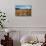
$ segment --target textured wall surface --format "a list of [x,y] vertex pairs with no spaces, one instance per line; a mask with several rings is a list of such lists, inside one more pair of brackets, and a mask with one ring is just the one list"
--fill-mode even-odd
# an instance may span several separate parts
[[[6,12],[7,17],[8,19],[8,21],[6,25],[8,27],[46,27],[46,7],[45,3],[46,5],[46,0],[6,0],[8,1],[4,0],[0,0],[0,7],[1,5],[0,9],[2,9],[2,11]],[[19,17],[15,16],[15,9],[16,5],[32,5],[32,16],[28,16],[30,17],[26,16],[28,17]]]

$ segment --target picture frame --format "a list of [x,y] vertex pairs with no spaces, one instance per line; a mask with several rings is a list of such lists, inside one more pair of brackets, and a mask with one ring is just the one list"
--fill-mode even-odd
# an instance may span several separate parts
[[32,16],[32,5],[16,5],[15,10],[15,15],[18,16]]

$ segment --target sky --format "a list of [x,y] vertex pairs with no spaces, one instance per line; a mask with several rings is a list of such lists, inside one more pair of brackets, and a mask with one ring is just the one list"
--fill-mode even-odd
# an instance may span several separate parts
[[32,9],[32,5],[16,5],[16,8],[23,9]]

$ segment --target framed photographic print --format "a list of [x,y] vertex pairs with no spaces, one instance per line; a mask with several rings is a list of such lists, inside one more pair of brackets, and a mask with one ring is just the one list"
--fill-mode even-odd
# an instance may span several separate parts
[[32,5],[16,5],[15,11],[15,15],[18,16],[32,16]]

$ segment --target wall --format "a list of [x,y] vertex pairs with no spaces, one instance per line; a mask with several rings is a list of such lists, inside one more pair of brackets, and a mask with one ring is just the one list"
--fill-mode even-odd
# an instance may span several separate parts
[[[0,0],[0,7],[1,5],[0,9],[5,12],[6,12],[7,17],[8,19],[8,23],[7,21],[6,27],[46,27],[46,7],[45,3],[46,5],[46,0],[6,0],[8,1],[4,0]],[[19,4],[22,5],[20,4],[24,5],[28,5],[32,4],[32,16],[28,17],[29,16],[25,17],[19,17],[15,16],[15,7],[18,3]]]
[[[6,14],[8,21],[9,22],[5,23],[5,26],[9,28],[7,29],[11,29],[13,32],[13,30],[16,31],[21,31],[20,34],[20,36],[24,34],[27,34],[29,32],[30,34],[31,31],[46,31],[46,0],[0,0],[0,10],[3,10],[1,11],[6,12]],[[15,16],[15,7],[17,4],[28,5],[32,4],[32,16],[30,17],[19,17]],[[18,36],[17,33],[16,36]],[[27,32],[22,32],[25,31]],[[18,40],[18,39],[17,38],[17,40]],[[18,46],[18,45],[17,44],[17,46]],[[45,32],[45,33],[46,33],[46,32]]]

